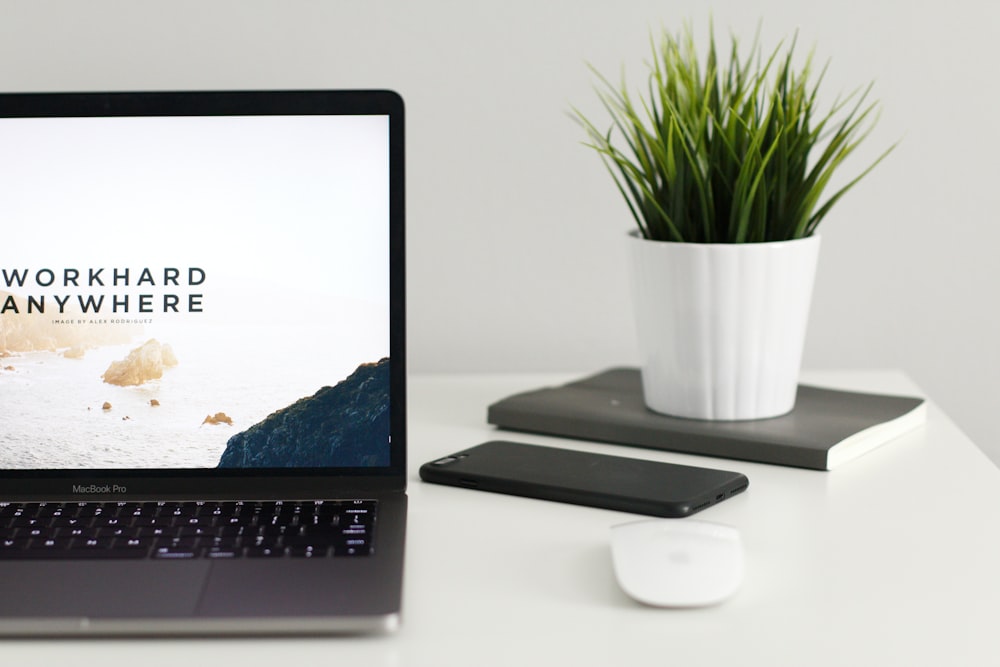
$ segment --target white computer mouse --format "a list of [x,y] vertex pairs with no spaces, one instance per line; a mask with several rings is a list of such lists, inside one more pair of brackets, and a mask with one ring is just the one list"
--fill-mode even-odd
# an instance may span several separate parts
[[736,592],[743,578],[744,562],[743,548],[739,533],[734,527],[689,519],[655,519],[644,520],[613,526],[611,544],[614,572],[621,587],[629,596],[645,604],[662,607],[697,607],[718,604]]

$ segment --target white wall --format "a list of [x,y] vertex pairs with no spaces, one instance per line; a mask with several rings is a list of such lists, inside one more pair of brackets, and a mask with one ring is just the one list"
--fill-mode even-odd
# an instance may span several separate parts
[[765,45],[798,31],[800,46],[816,45],[819,60],[832,59],[826,90],[832,96],[874,79],[883,110],[880,126],[849,170],[859,169],[883,147],[902,137],[898,150],[837,206],[821,228],[824,242],[804,365],[814,368],[903,368],[996,460],[1000,460],[1000,423],[997,419],[1000,325],[994,289],[1000,282],[997,161],[1000,145],[994,43],[1000,32],[1000,6],[980,0],[848,0],[812,4],[794,0],[627,0],[419,0],[180,0],[157,2],[138,0],[0,0],[0,90],[49,90],[331,87],[392,87],[408,101],[410,363],[414,371],[535,370],[589,370],[636,361],[622,237],[632,222],[599,160],[579,144],[583,133],[566,115],[573,104],[600,118],[585,61],[614,77],[621,66],[639,83],[650,30],[675,29],[688,17],[702,36],[711,11],[721,38],[731,29],[749,40],[761,18]]

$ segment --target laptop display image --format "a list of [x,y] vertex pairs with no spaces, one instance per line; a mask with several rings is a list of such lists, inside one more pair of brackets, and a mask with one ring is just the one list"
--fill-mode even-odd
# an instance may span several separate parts
[[0,632],[16,634],[143,633],[365,632],[392,629],[399,621],[405,515],[405,333],[403,291],[403,111],[400,97],[385,91],[270,91],[248,92],[0,94],[0,216],[5,232],[0,248],[0,600]]

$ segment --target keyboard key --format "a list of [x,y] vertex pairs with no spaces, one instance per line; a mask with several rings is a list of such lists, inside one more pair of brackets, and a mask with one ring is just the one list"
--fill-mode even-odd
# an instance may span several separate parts
[[204,551],[204,556],[208,558],[219,559],[227,559],[238,558],[242,556],[242,549],[234,547],[210,547]]
[[253,558],[273,558],[285,556],[285,551],[283,547],[275,547],[255,546],[253,547],[248,547],[244,550],[244,554],[248,557]]
[[202,550],[195,547],[184,547],[163,546],[154,548],[151,555],[154,559],[192,559],[201,555]]
[[329,549],[328,547],[309,546],[297,546],[288,548],[286,552],[288,556],[305,558],[324,557],[328,555]]

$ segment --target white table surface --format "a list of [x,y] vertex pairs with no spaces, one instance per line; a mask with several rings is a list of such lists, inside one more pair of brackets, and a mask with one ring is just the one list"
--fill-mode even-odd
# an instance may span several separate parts
[[[410,381],[410,503],[403,627],[396,635],[373,638],[0,641],[0,664],[24,667],[35,665],[165,666],[190,665],[511,665],[1000,665],[1000,471],[931,401],[927,425],[829,473],[502,432],[485,424],[485,405],[511,393],[574,379],[568,375],[414,376]],[[611,525],[639,518],[635,515],[426,484],[416,477],[420,463],[487,440],[504,439],[736,470],[751,478],[749,491],[702,512],[696,517],[738,527],[746,549],[746,578],[738,594],[718,607],[695,610],[667,610],[644,607],[624,596],[613,579],[608,542]],[[807,372],[804,380],[836,387],[913,394],[921,391],[901,372]]]

